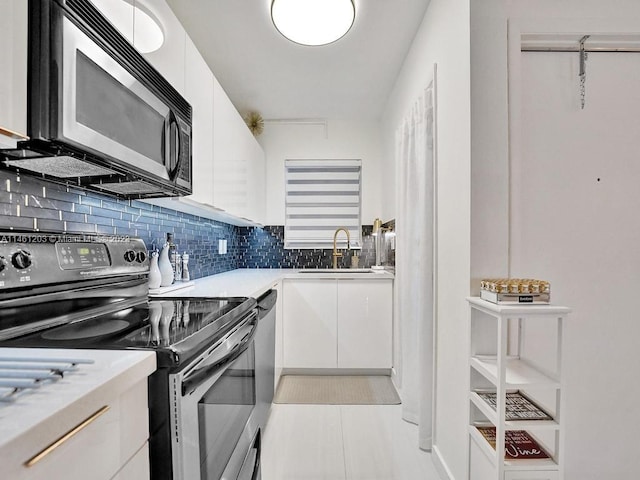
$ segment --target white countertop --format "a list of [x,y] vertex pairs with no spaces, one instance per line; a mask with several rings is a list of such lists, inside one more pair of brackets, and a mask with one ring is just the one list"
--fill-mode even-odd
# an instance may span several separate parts
[[305,269],[304,273],[300,273],[302,269],[238,269],[194,280],[194,285],[169,292],[165,294],[153,295],[163,297],[258,297],[271,288],[280,280],[288,278],[353,278],[374,280],[393,279],[394,275],[387,271],[382,270],[369,273],[362,273],[365,269],[353,271],[346,269],[336,272],[329,269]]
[[[21,394],[11,403],[0,403],[0,449],[35,427],[64,411],[71,409],[85,398],[94,397],[104,392],[129,388],[154,372],[156,368],[156,354],[152,351],[74,349],[0,348],[0,358],[56,358],[92,360],[93,364],[80,364],[77,369],[57,381],[43,384],[40,388]],[[192,286],[169,292],[163,296],[183,297],[258,297],[270,289],[281,280],[289,278],[354,278],[374,280],[393,279],[395,275],[386,271],[364,273],[357,271],[306,270],[302,274],[300,269],[238,269],[194,280]]]
[[13,359],[24,358],[45,359],[43,358],[93,360],[94,364],[79,364],[77,370],[65,373],[64,377],[53,382],[43,383],[39,388],[21,394],[11,403],[0,403],[0,449],[39,424],[76,405],[89,395],[107,391],[126,390],[154,372],[156,368],[156,356],[154,351],[149,352],[126,350],[105,350],[26,348],[0,348],[0,357]]

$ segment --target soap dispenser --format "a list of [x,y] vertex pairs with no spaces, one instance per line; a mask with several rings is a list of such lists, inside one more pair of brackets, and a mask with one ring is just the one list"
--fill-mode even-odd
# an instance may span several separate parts
[[181,280],[184,281],[188,281],[190,280],[190,276],[188,264],[189,260],[189,255],[185,252],[182,256]]

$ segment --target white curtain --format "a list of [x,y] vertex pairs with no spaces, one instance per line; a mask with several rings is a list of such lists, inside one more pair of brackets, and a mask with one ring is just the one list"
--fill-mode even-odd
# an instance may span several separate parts
[[403,407],[403,418],[418,425],[420,449],[430,450],[432,445],[432,420],[434,359],[433,336],[433,261],[434,239],[433,225],[434,179],[434,80],[428,86],[409,111],[396,131],[396,171],[398,180],[396,230],[396,275],[395,302],[400,336],[401,362],[399,366]]

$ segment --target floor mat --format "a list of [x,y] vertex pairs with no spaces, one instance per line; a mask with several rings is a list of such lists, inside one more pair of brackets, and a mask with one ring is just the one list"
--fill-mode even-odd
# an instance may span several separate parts
[[389,405],[402,403],[399,396],[389,376],[331,376],[309,375],[284,375],[280,380],[276,394],[274,398],[274,403],[283,404],[318,404],[341,405]]

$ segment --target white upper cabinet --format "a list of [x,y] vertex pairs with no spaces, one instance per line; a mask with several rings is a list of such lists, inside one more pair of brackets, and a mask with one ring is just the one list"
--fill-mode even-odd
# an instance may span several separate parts
[[[192,124],[193,192],[185,202],[157,198],[164,206],[238,225],[262,223],[265,217],[265,154],[252,134],[167,3],[163,0],[91,0],[94,5],[140,52],[177,91],[187,99],[193,110]],[[0,148],[15,148],[17,140],[26,139],[27,119],[28,1],[0,0],[0,43],[3,47],[2,63],[0,67]],[[147,32],[156,33],[156,27],[149,23],[150,19],[157,22],[165,40],[155,51],[149,51]]]
[[250,150],[249,154],[250,164],[248,187],[248,208],[247,217],[258,223],[265,224],[266,212],[266,159],[264,151],[261,146],[253,136],[247,127],[246,129],[249,133],[248,142],[250,146]]
[[141,37],[145,34],[136,27],[134,33],[133,44],[143,55],[165,78],[179,93],[185,95],[185,50],[186,34],[184,28],[167,3],[163,0],[136,0],[135,4],[143,13],[136,11],[135,15],[147,15],[158,22],[164,35],[164,40],[159,49],[149,52],[145,52],[146,39]]
[[186,43],[184,75],[185,89],[185,98],[191,104],[193,112],[192,129],[192,159],[193,193],[187,198],[205,205],[214,206],[213,186],[214,182],[213,167],[213,112],[214,78],[205,61],[189,37],[187,35]]
[[2,45],[2,60],[0,68],[0,148],[5,147],[14,148],[17,141],[26,138],[27,128],[27,46],[28,30],[27,25],[28,1],[0,0],[0,45]]
[[265,160],[264,152],[251,133],[218,81],[214,80],[214,205],[233,215],[260,223],[264,220],[264,192]]
[[214,82],[214,202],[216,206],[230,213],[237,214],[245,211],[247,186],[246,182],[248,165],[243,159],[240,124],[242,120],[217,79]]
[[239,140],[239,123],[238,114],[219,82],[214,78],[214,144],[214,205],[229,212],[237,211],[243,200],[239,191],[245,189],[244,181],[246,173],[246,165],[237,161]]

